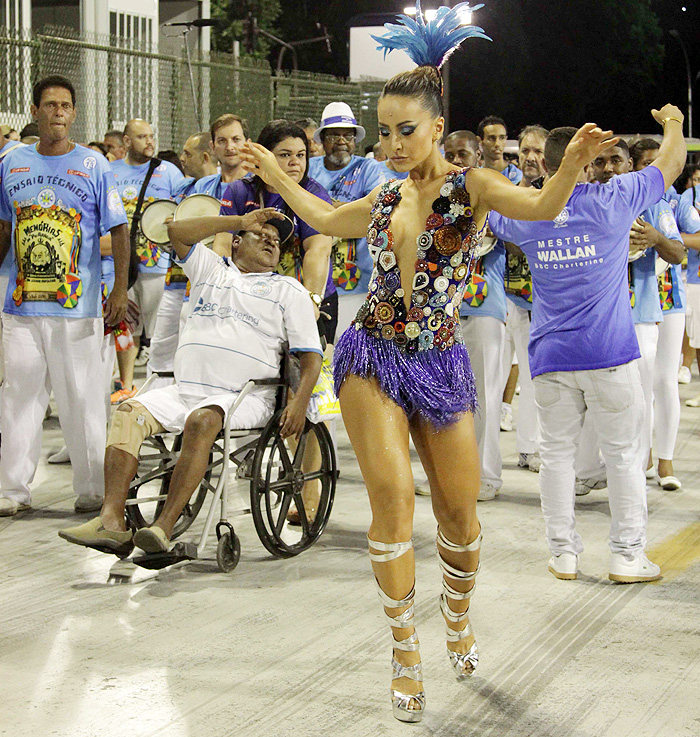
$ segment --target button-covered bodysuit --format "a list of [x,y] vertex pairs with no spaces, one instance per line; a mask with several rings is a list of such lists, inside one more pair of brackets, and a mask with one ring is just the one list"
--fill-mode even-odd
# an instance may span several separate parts
[[417,250],[411,297],[407,308],[390,226],[393,210],[401,200],[400,181],[393,180],[381,187],[374,205],[367,239],[374,263],[368,294],[354,321],[336,344],[334,373],[337,392],[348,374],[376,377],[382,390],[402,407],[410,419],[418,414],[439,428],[457,420],[462,413],[476,410],[476,394],[468,355],[462,340],[459,318],[459,307],[472,267],[479,240],[465,184],[465,170],[448,173],[426,221],[426,229],[417,237]]

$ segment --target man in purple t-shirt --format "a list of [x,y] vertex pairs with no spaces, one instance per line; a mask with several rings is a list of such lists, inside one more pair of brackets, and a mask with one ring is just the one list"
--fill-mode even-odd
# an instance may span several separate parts
[[[639,213],[659,200],[682,170],[686,153],[682,130],[683,114],[672,104],[651,112],[664,129],[664,140],[654,164],[639,172],[619,176],[606,186],[587,184],[584,169],[568,203],[554,221],[526,222],[510,220],[492,211],[488,221],[495,236],[519,245],[529,260],[535,295],[529,349],[530,364],[542,434],[540,492],[550,551],[549,570],[559,579],[575,579],[582,541],[575,529],[574,502],[574,453],[586,413],[590,412],[607,466],[611,518],[609,579],[629,583],[659,579],[661,570],[645,555],[647,513],[641,444],[641,430],[645,409],[637,360],[640,356],[630,307],[627,279],[629,229]],[[545,147],[545,163],[549,176],[558,169],[565,149],[576,129],[560,128],[551,132]]]

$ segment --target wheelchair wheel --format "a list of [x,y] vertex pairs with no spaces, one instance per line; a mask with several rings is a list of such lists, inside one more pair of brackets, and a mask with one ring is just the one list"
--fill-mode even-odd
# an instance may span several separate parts
[[[264,547],[276,557],[292,557],[309,548],[322,534],[330,515],[334,498],[337,475],[336,460],[329,432],[324,425],[307,422],[301,438],[293,453],[280,435],[279,419],[283,411],[278,411],[264,429],[258,441],[253,462],[251,486],[251,510],[256,530]],[[318,501],[312,520],[308,522],[304,501],[305,494]],[[298,511],[301,525],[294,527],[288,524],[287,516],[293,501]]]
[[[237,566],[240,559],[241,550],[240,541],[230,525],[226,523],[219,523],[217,526],[217,535],[218,539],[216,557],[218,566],[221,572],[230,572]],[[222,533],[220,529],[223,526],[227,527]]]
[[[151,525],[157,518],[163,508],[175,464],[179,456],[183,436],[177,435],[169,448],[167,442],[168,436],[152,436],[143,445],[137,474],[130,486],[127,499],[126,514],[128,523],[135,529]],[[213,490],[214,486],[210,483],[212,472],[212,454],[210,454],[208,468],[201,483],[184,509],[174,527],[171,539],[175,539],[188,529],[198,514],[209,490]]]

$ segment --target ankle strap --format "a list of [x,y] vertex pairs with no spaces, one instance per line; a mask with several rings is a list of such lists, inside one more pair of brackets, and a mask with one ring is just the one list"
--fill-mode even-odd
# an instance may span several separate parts
[[393,657],[392,662],[393,674],[392,679],[397,679],[402,677],[406,677],[419,682],[423,682],[422,671],[422,662],[412,666],[405,666],[400,663]]
[[[463,612],[456,612],[450,608],[446,593],[443,593],[440,598],[440,608],[442,613],[446,620],[447,620],[453,624],[458,624],[468,617],[469,609]],[[467,593],[471,595],[473,588]],[[456,599],[458,597],[451,597]]]
[[475,540],[468,544],[464,545],[460,545],[452,542],[446,538],[438,527],[436,542],[446,549],[456,553],[473,552],[480,549],[483,537],[481,531],[479,533]]
[[418,636],[415,631],[409,636],[402,640],[398,640],[394,637],[393,647],[397,650],[408,652],[418,651],[420,646],[419,645]]
[[412,538],[408,541],[404,542],[386,543],[375,541],[366,536],[370,547],[383,552],[377,553],[369,552],[370,558],[373,562],[383,563],[391,561],[400,557],[410,550],[413,546],[413,542]]

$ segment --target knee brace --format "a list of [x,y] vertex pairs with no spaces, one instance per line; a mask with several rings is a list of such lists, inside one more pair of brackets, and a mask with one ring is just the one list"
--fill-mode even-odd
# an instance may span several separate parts
[[115,447],[129,454],[138,459],[141,446],[146,438],[158,432],[162,432],[164,428],[142,404],[134,400],[126,400],[114,414],[110,428],[107,447]]

